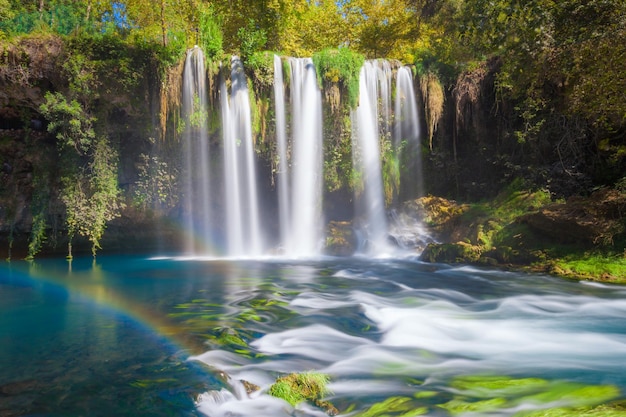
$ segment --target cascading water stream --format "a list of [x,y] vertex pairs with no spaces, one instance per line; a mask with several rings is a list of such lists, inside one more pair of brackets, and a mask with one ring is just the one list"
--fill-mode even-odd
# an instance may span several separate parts
[[323,218],[322,213],[322,171],[323,167],[322,146],[322,115],[321,92],[317,84],[315,69],[311,58],[289,58],[291,69],[292,143],[293,150],[291,164],[290,212],[283,221],[288,221],[288,231],[283,244],[286,255],[296,257],[306,257],[318,255],[320,251],[320,243],[322,235]]
[[406,140],[415,143],[419,143],[419,122],[417,106],[414,89],[412,76],[410,68],[404,66],[397,69],[396,92],[396,96],[394,110],[395,117],[394,138],[394,146],[399,146],[401,140]]
[[[185,246],[188,254],[206,254],[206,249],[197,242],[209,243],[218,223],[222,226],[226,242],[225,255],[232,257],[255,257],[263,255],[268,243],[263,235],[260,218],[266,218],[260,210],[248,86],[241,61],[234,56],[231,62],[230,92],[225,79],[220,80],[223,145],[223,204],[216,204],[224,212],[216,217],[211,202],[206,77],[203,52],[197,47],[189,51],[184,71],[183,92],[183,112],[186,128],[184,135],[186,160],[185,183],[183,203],[185,224],[190,236]],[[272,238],[283,255],[294,258],[318,256],[322,249],[324,222],[322,209],[323,181],[322,101],[313,63],[310,58],[288,58],[290,88],[285,87],[282,59],[274,56],[274,91],[276,122],[277,177],[277,205],[279,232]],[[390,253],[389,235],[397,235],[395,230],[391,234],[385,204],[380,143],[392,140],[398,159],[400,151],[407,153],[404,163],[415,156],[407,150],[419,150],[419,123],[410,70],[406,67],[398,68],[395,103],[391,98],[393,70],[387,60],[365,62],[360,75],[360,105],[352,114],[354,167],[362,183],[357,186],[355,227],[367,253],[379,255]],[[419,154],[415,161],[411,167],[419,165]]]
[[[421,157],[420,132],[420,124],[412,74],[408,66],[398,68],[396,78],[396,94],[394,106],[394,121],[393,144],[395,156],[408,172],[415,173],[409,180],[401,183],[401,194],[416,197],[424,196]],[[400,246],[414,248],[422,248],[433,240],[421,222],[404,214],[392,211],[393,222],[390,228],[390,233]]]
[[387,241],[388,233],[383,187],[379,140],[380,141],[378,121],[379,117],[378,107],[379,91],[378,87],[380,83],[377,63],[367,60],[360,71],[359,105],[356,110],[352,112],[353,134],[353,156],[355,167],[362,180],[360,193],[356,199],[356,210],[359,221],[358,229],[367,245],[365,249],[367,253],[381,255],[389,252],[390,246]]
[[225,80],[221,80],[220,88],[223,130],[226,213],[227,255],[235,257],[248,256],[258,256],[262,254],[263,246],[259,217],[259,208],[256,178],[256,168],[252,136],[251,117],[251,111],[247,83],[242,64],[238,57],[233,57],[231,63],[231,91],[229,97]]
[[392,72],[390,63],[386,60],[377,60],[373,62],[377,69],[377,76],[379,91],[378,95],[380,100],[382,121],[381,132],[382,135],[386,135],[390,133],[391,129],[392,113],[391,101],[392,81]]
[[397,155],[398,159],[406,156],[405,161],[408,165],[411,172],[416,172],[420,174],[412,181],[415,191],[414,195],[419,196],[423,195],[422,173],[420,149],[420,125],[411,69],[405,66],[398,69],[397,73],[396,88],[396,95],[394,107],[395,120],[393,141],[397,154],[402,148],[407,155]]
[[280,245],[282,253],[289,257],[309,257],[319,255],[323,224],[322,207],[322,114],[321,93],[318,87],[314,65],[310,58],[288,58],[290,71],[291,139],[291,158],[288,157],[289,144],[286,133],[287,129],[282,64],[281,58],[274,56],[275,81],[274,90],[275,95],[277,146],[279,156],[278,171],[278,191],[280,234],[281,238]]
[[196,242],[206,243],[210,241],[211,231],[210,183],[209,145],[207,119],[207,95],[205,61],[201,48],[196,47],[188,51],[184,67],[182,96],[183,116],[185,123],[185,130],[183,137],[186,160],[184,195],[184,221],[188,237],[185,244],[185,251],[189,254],[195,254],[206,249],[197,246]]
[[288,147],[286,129],[285,95],[282,62],[279,56],[274,55],[274,96],[276,119],[276,132],[278,156],[278,161],[276,174],[277,178],[278,206],[280,233],[280,243],[282,251],[288,247],[287,243],[289,236],[291,221],[290,199],[289,186],[289,174]]

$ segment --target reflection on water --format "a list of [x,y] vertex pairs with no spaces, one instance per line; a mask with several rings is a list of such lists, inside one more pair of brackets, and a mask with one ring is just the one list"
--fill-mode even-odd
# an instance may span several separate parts
[[[235,261],[202,259],[102,257],[95,266],[91,260],[75,260],[70,271],[65,260],[44,260],[34,264],[16,262],[0,266],[0,415],[181,415],[240,416],[324,415],[312,406],[293,407],[264,393],[272,382],[283,373],[317,370],[331,375],[332,402],[343,412],[377,414],[369,407],[382,403],[390,415],[464,415],[517,415],[521,410],[588,405],[622,397],[626,387],[626,288],[583,284],[541,276],[423,264],[410,260],[327,259],[293,262],[278,259]],[[485,389],[468,388],[464,379],[489,376],[505,384],[526,384],[523,389],[485,393]],[[258,384],[262,390],[249,397],[238,387],[241,379]],[[583,401],[571,392],[585,392],[586,385],[596,385],[597,396]]]

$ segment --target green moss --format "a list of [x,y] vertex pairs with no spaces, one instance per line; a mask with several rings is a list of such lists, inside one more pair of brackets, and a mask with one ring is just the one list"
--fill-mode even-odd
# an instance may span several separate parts
[[535,403],[550,403],[558,401],[565,402],[573,407],[580,407],[600,404],[613,399],[619,396],[620,392],[618,388],[614,386],[608,385],[591,386],[564,382],[551,383],[544,391],[523,397],[523,401],[527,401]]
[[486,413],[503,408],[506,404],[506,400],[503,398],[492,398],[494,399],[483,400],[471,402],[459,399],[454,399],[444,404],[441,404],[440,407],[448,410],[451,414],[455,415],[467,413]]
[[315,65],[319,84],[321,86],[326,83],[342,83],[348,93],[350,107],[354,108],[358,105],[359,89],[359,74],[365,60],[364,56],[347,48],[340,48],[338,49],[326,49],[318,53],[314,54],[312,58]]
[[392,397],[373,405],[366,411],[355,414],[355,417],[387,417],[391,416],[404,417],[420,416],[426,414],[429,410],[425,407],[416,407],[412,398],[406,397]]
[[316,372],[305,372],[303,373],[294,373],[278,378],[274,384],[269,388],[268,394],[275,397],[283,399],[293,406],[296,406],[299,402],[308,401],[318,405],[323,404],[330,405],[321,400],[329,392],[327,385],[329,381],[329,376],[325,374]]
[[592,416],[605,414],[585,414],[594,408],[603,409],[608,406],[600,405],[612,400],[620,395],[619,389],[611,385],[587,385],[563,381],[552,381],[536,378],[513,378],[506,376],[489,376],[475,375],[460,377],[452,381],[450,385],[457,393],[449,402],[439,405],[453,414],[460,414],[468,412],[479,413],[484,413],[506,408],[510,409],[524,405],[532,404],[534,408],[548,407],[556,403],[561,404],[560,408],[519,412],[516,416],[562,416],[569,415]]
[[609,255],[607,254],[586,254],[572,255],[555,260],[553,266],[553,271],[560,275],[574,277],[584,279],[590,279],[622,283],[626,282],[626,257],[622,254]]
[[477,262],[481,256],[481,249],[479,246],[470,244],[465,242],[457,242],[459,243],[430,244],[425,248],[421,256],[422,259],[428,262],[453,263],[468,263]]
[[269,90],[273,88],[274,78],[274,63],[273,58],[276,53],[271,51],[258,51],[260,52],[255,52],[248,56],[244,62],[246,71],[249,73],[253,81],[255,87],[259,90]]
[[466,376],[455,379],[450,385],[454,388],[466,392],[470,392],[472,395],[480,397],[501,396],[506,396],[517,395],[544,389],[548,385],[548,381],[537,378],[514,378],[503,376]]
[[577,409],[565,408],[556,408],[517,413],[514,417],[626,417],[626,410],[623,406],[617,405],[601,405],[601,406],[590,408],[581,408]]

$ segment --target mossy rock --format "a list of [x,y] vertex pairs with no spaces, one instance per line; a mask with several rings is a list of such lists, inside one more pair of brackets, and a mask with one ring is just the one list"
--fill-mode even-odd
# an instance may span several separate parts
[[331,221],[328,225],[327,230],[327,234],[325,248],[325,253],[334,256],[349,256],[353,255],[356,249],[356,240],[351,222],[343,222]]
[[475,263],[480,260],[482,249],[478,246],[463,242],[459,242],[455,243],[446,243],[440,244],[432,243],[427,246],[423,252],[420,258],[423,261],[434,263]]
[[403,204],[402,211],[411,217],[417,219],[437,232],[444,234],[449,233],[454,227],[459,217],[468,210],[470,206],[466,204],[459,204],[455,201],[435,196],[429,195],[417,199],[408,201]]
[[294,406],[304,401],[308,401],[325,410],[328,415],[338,415],[338,411],[330,402],[322,400],[324,396],[329,393],[327,386],[329,380],[329,376],[325,374],[314,372],[306,372],[302,373],[294,373],[278,378],[274,384],[267,390],[269,395],[282,399]]

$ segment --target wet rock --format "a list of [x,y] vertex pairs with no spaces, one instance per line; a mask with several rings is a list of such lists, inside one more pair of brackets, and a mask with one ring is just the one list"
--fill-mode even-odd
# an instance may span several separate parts
[[244,387],[246,392],[248,395],[261,389],[260,388],[258,385],[257,385],[248,381],[244,380],[240,380],[240,381]]
[[462,239],[465,232],[461,226],[460,216],[469,209],[469,205],[465,204],[458,204],[456,201],[430,195],[405,202],[401,209],[401,213],[423,223],[438,239],[448,241],[457,241]]
[[436,263],[475,263],[481,258],[481,247],[463,242],[458,242],[456,243],[432,243],[427,246],[422,253],[420,259],[427,262]]
[[330,221],[327,227],[327,233],[325,249],[326,254],[336,256],[351,256],[355,251],[357,246],[356,239],[351,222],[343,221],[342,222],[336,221]]
[[519,222],[525,224],[535,231],[555,241],[564,243],[603,244],[612,244],[614,236],[624,232],[624,216],[626,216],[626,195],[616,190],[605,189],[596,192],[589,197],[576,197],[569,199],[566,203],[554,204],[545,207],[535,212],[527,214],[519,218]]

